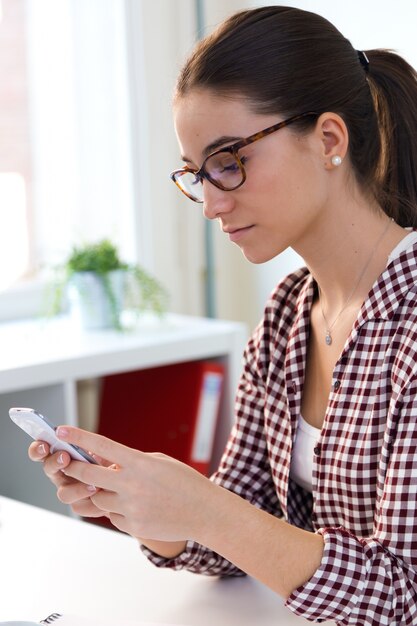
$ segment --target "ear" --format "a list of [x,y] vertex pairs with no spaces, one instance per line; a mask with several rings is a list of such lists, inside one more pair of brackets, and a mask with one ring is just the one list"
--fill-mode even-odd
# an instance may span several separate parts
[[332,162],[332,157],[339,156],[343,160],[346,156],[348,150],[349,138],[348,130],[344,121],[338,114],[330,112],[326,112],[319,117],[316,124],[316,129],[317,137],[320,141],[319,147],[324,163],[325,169],[334,169],[335,165]]

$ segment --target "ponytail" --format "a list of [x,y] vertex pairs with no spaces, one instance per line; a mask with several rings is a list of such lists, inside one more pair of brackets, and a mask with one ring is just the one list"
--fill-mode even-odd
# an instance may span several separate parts
[[365,51],[369,60],[368,79],[379,123],[381,150],[376,176],[375,196],[388,215],[394,218],[396,222],[402,226],[410,226],[417,227],[417,72],[402,57],[388,50],[377,49]]

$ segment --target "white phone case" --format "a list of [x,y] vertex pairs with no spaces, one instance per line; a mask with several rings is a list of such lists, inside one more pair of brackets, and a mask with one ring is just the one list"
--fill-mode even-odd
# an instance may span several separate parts
[[31,437],[36,440],[44,441],[49,444],[51,453],[58,451],[65,451],[69,453],[71,457],[75,460],[97,464],[94,458],[80,448],[76,446],[60,440],[56,435],[55,430],[55,426],[46,420],[41,414],[30,408],[18,407],[14,407],[9,410],[10,418]]

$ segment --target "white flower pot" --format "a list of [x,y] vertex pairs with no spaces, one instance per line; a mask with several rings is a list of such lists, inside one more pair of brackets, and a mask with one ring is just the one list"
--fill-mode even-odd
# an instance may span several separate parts
[[86,330],[113,328],[120,328],[120,314],[123,308],[126,274],[125,270],[115,270],[102,276],[93,272],[83,272],[75,273],[71,278],[68,288],[68,295],[72,317]]

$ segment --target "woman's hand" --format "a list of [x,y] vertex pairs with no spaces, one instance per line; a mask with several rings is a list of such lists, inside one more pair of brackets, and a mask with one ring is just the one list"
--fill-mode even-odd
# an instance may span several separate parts
[[[57,429],[58,438],[88,450],[102,458],[108,459],[110,465],[104,466],[68,460],[66,453],[57,453],[45,459],[45,472],[58,488],[58,495],[61,500],[72,505],[73,510],[82,515],[89,515],[91,510],[94,516],[106,515],[117,528],[137,538],[147,538],[160,541],[173,542],[197,539],[202,526],[208,522],[207,505],[215,488],[209,480],[183,463],[162,454],[141,452],[115,442],[102,436],[72,427],[64,426]],[[36,453],[32,450],[31,459]],[[89,491],[95,487],[95,492]]]
[[134,537],[162,556],[175,558],[184,548],[186,540],[191,539],[218,553],[242,570],[260,580],[286,598],[298,587],[312,577],[320,565],[323,555],[323,536],[295,527],[263,510],[257,508],[236,494],[215,484],[186,465],[162,454],[141,452],[112,441],[100,435],[67,426],[57,428],[58,438],[77,445],[108,462],[105,466],[70,460],[68,453],[60,452],[50,455],[46,444],[34,443],[30,448],[30,457],[34,460],[43,460],[46,473],[57,488],[60,500],[70,504],[78,514],[92,516],[106,515],[116,527]]
[[29,458],[33,461],[43,463],[43,468],[45,473],[57,489],[57,496],[61,502],[71,505],[71,507],[77,515],[89,517],[100,517],[106,515],[92,503],[90,496],[98,491],[94,486],[85,484],[66,476],[62,470],[68,467],[71,462],[71,456],[66,452],[56,452],[50,455],[50,449],[47,443],[39,441],[35,441],[30,446],[28,452]]

